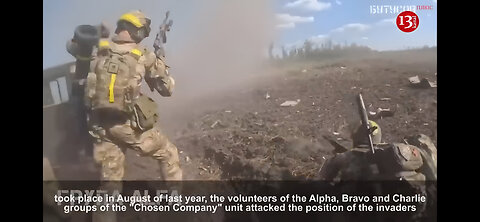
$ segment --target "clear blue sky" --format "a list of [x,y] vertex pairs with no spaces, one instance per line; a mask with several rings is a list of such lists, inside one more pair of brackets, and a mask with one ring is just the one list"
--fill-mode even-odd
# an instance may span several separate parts
[[[279,0],[276,5],[275,12],[305,18],[303,22],[295,23],[294,27],[286,27],[282,29],[279,40],[280,44],[300,44],[307,38],[316,37],[319,41],[318,35],[324,38],[329,37],[335,42],[343,44],[345,41],[349,44],[353,42],[371,47],[378,50],[389,50],[404,49],[407,47],[432,46],[436,45],[437,21],[437,2],[430,0]],[[418,29],[410,33],[401,32],[396,26],[395,19],[398,14],[387,13],[377,14],[379,13],[372,14],[370,10],[370,6],[398,6],[401,10],[401,6],[420,5],[426,5],[433,6],[433,10],[416,10],[420,23]]]
[[[276,39],[271,39],[278,45],[284,45],[292,47],[300,45],[307,39],[312,39],[319,44],[327,38],[337,43],[355,43],[368,46],[378,50],[389,50],[404,49],[408,47],[436,46],[437,26],[437,5],[436,0],[280,0],[275,0],[271,2],[272,11],[268,11],[276,20],[276,27],[277,35]],[[171,41],[168,50],[174,50],[186,41],[194,41],[194,36],[185,34],[186,30],[194,28],[196,17],[200,8],[215,7],[215,2],[224,0],[141,0],[137,1],[123,0],[98,1],[94,0],[44,0],[43,7],[43,69],[74,60],[65,50],[66,41],[72,37],[74,28],[81,24],[98,24],[102,21],[106,21],[113,27],[117,18],[123,13],[132,9],[141,9],[152,18],[152,34],[145,44],[150,47],[158,26],[162,20],[167,9],[171,11],[171,16],[174,21],[174,28],[169,37]],[[370,5],[389,5],[394,6],[417,5],[426,5],[433,6],[433,10],[416,11],[420,22],[418,29],[411,33],[401,32],[394,23],[397,13],[370,14]],[[247,9],[244,16],[249,16]]]

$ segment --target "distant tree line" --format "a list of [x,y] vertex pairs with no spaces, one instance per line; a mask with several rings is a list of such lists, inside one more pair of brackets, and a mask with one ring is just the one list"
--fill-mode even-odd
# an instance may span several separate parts
[[311,40],[305,40],[305,41],[302,47],[287,49],[283,44],[281,47],[281,55],[274,55],[273,51],[274,47],[272,42],[269,48],[269,55],[271,60],[293,60],[316,59],[328,57],[335,57],[355,53],[359,53],[372,52],[373,50],[366,46],[357,45],[356,43],[347,44],[346,41],[344,45],[338,44],[334,44],[330,39],[318,45],[314,44]]

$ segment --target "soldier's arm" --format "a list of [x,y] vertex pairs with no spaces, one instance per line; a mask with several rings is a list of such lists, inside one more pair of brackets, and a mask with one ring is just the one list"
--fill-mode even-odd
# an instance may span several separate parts
[[160,95],[167,97],[171,96],[175,85],[175,81],[168,71],[168,67],[165,62],[165,58],[159,58],[152,52],[145,52],[145,79],[147,83],[152,91],[154,89],[158,91]]
[[321,175],[319,175],[322,180],[325,180],[330,181],[335,179],[342,168],[345,161],[345,158],[343,154],[338,154],[335,156],[325,161],[319,173]]

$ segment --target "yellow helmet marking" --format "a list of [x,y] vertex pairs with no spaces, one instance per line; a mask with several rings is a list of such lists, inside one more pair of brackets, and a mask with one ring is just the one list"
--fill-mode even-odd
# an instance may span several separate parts
[[370,127],[376,127],[376,129],[371,133],[374,135],[376,135],[378,133],[378,129],[379,127],[377,123],[371,120],[369,120]]
[[144,27],[143,26],[143,25],[138,17],[130,13],[127,13],[123,15],[120,18],[120,20],[124,20],[129,22],[131,23],[138,28]]

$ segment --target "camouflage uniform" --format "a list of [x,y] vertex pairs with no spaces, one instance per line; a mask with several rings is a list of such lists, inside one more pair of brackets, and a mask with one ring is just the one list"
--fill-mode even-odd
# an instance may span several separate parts
[[346,152],[340,153],[325,162],[320,172],[320,177],[327,180],[350,180],[354,181],[363,180],[394,180],[401,179],[409,181],[430,180],[436,180],[436,167],[437,153],[436,148],[431,140],[427,136],[422,134],[407,138],[408,144],[402,143],[382,143],[381,132],[381,128],[373,121],[369,121],[371,126],[375,128],[371,135],[375,150],[375,155],[370,150],[368,139],[368,133],[365,128],[359,126],[352,135],[353,144],[354,148]]
[[[436,148],[431,140],[427,136],[422,134],[407,138],[408,144],[402,143],[382,143],[380,127],[375,122],[371,121],[371,125],[377,126],[378,131],[373,132],[372,139],[375,149],[375,154],[372,153],[366,139],[367,137],[360,127],[353,134],[353,138],[354,148],[345,152],[336,154],[333,158],[327,160],[323,165],[319,173],[320,179],[334,182],[347,181],[393,181],[404,180],[414,193],[421,193],[427,196],[428,203],[419,204],[419,210],[411,218],[423,217],[426,208],[432,205],[436,205],[436,187],[424,181],[432,182],[437,180],[437,153]],[[359,189],[358,185],[373,185],[368,188],[375,193],[380,194],[386,191],[380,184],[370,183],[347,183],[351,187],[347,186],[341,187],[347,192]]]
[[[164,180],[182,180],[182,172],[179,165],[179,158],[177,148],[161,131],[157,125],[155,125],[158,114],[156,105],[153,100],[140,93],[141,82],[144,78],[148,81],[156,81],[160,86],[162,96],[171,96],[174,85],[174,80],[168,73],[168,67],[165,63],[163,58],[157,58],[154,52],[149,51],[132,39],[116,35],[111,40],[101,39],[98,48],[97,57],[91,62],[91,70],[88,75],[85,96],[85,100],[89,111],[88,116],[88,121],[90,128],[90,134],[96,139],[94,143],[94,159],[101,166],[102,179],[115,181],[122,180],[124,173],[125,156],[123,151],[127,148],[132,148],[147,156],[151,156],[159,161],[162,176]],[[127,22],[145,22],[144,15],[137,11],[125,14],[121,18],[134,19]],[[111,55],[121,55],[119,61],[127,63],[124,68],[112,65]],[[103,99],[108,104],[120,103],[120,109],[99,109]],[[141,121],[150,116],[148,127]],[[117,69],[111,73],[110,69]]]
[[[411,145],[399,143],[391,144],[375,144],[375,154],[372,154],[369,147],[365,146],[358,146],[346,152],[337,154],[332,158],[326,161],[320,172],[321,179],[329,180],[352,181],[369,180],[396,180],[419,181],[427,179],[422,171],[422,167],[425,161],[430,161],[424,159],[430,157],[424,157],[422,153],[418,147]],[[430,180],[437,179],[431,177]]]

